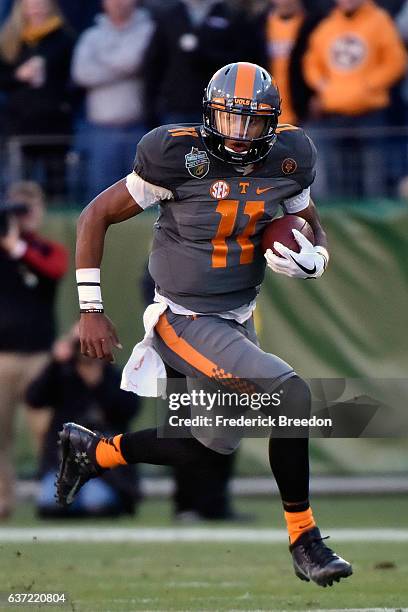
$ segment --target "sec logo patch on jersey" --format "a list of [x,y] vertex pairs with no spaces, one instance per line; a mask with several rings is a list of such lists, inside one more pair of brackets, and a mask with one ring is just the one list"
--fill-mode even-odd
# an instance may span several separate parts
[[226,181],[222,180],[218,180],[211,185],[210,189],[210,193],[211,197],[217,200],[224,199],[229,195],[230,191],[230,186]]
[[185,155],[185,166],[190,174],[193,178],[202,179],[208,174],[210,166],[210,161],[208,155],[206,151],[200,151],[197,147],[192,147],[191,152]]

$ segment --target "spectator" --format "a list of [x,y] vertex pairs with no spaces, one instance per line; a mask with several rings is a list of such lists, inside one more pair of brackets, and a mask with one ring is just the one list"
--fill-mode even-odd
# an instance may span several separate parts
[[[316,11],[316,14],[322,14],[327,13],[333,8],[335,4],[335,0],[304,0],[304,4],[307,11],[311,14]],[[395,16],[401,8],[404,0],[379,0],[378,3],[381,7],[388,11],[392,16]]]
[[64,16],[69,24],[78,35],[84,30],[92,25],[96,15],[100,12],[101,0],[86,0],[86,3],[82,0],[59,0],[59,6]]
[[[320,128],[326,135],[328,129],[343,130],[357,129],[358,137],[358,130],[370,128],[384,128],[386,124],[386,110],[390,102],[390,89],[403,76],[406,66],[406,56],[404,47],[394,24],[388,14],[371,0],[337,0],[337,6],[317,27],[311,36],[309,47],[304,58],[305,79],[315,92],[310,108],[313,127]],[[384,170],[386,163],[382,156],[383,142],[364,133],[364,139],[344,142],[335,131],[335,136],[325,141],[316,133],[311,133],[320,152],[320,160],[324,160],[330,170],[330,192],[334,195],[344,195],[348,183],[354,186],[361,180],[358,190],[354,195],[377,197],[384,194],[385,184]],[[317,180],[315,195],[328,195],[328,187]],[[343,146],[342,159],[338,158],[335,149]],[[318,172],[317,176],[327,176],[327,172]],[[357,147],[361,157],[356,161]],[[358,165],[358,176],[353,176]]]
[[231,8],[229,4],[219,0],[181,0],[161,12],[157,18],[157,26],[148,51],[146,62],[146,107],[150,114],[150,124],[158,123],[201,122],[201,116],[196,110],[201,107],[204,88],[212,74],[223,65],[239,60],[254,62],[263,65],[267,64],[267,56],[254,21],[246,13]]
[[161,11],[163,9],[164,5],[168,6],[174,4],[178,2],[178,0],[142,0],[141,5],[143,6],[154,13],[157,11]]
[[388,12],[393,17],[395,17],[399,12],[402,8],[404,3],[404,0],[378,0],[378,4]]
[[319,12],[316,7],[313,11],[306,11],[305,16],[292,49],[289,62],[288,73],[289,89],[294,112],[300,125],[304,124],[309,116],[310,99],[314,96],[314,92],[305,80],[303,68],[303,59],[309,44],[309,40],[312,33],[320,22],[325,17],[325,12]]
[[75,83],[86,89],[86,113],[87,123],[83,140],[86,144],[88,190],[87,199],[91,199],[104,188],[122,178],[128,173],[133,161],[137,143],[145,133],[143,101],[143,62],[145,50],[148,44],[154,27],[150,15],[145,9],[137,7],[137,0],[103,0],[104,14],[98,17],[97,24],[83,33],[75,49],[72,67],[72,75]]
[[230,7],[230,9],[234,10],[241,14],[245,15],[251,19],[255,19],[264,17],[265,13],[267,12],[270,0],[225,0],[226,5]]
[[7,17],[10,11],[12,3],[12,0],[0,0],[0,24],[2,24]]
[[[7,196],[7,206],[0,207],[0,277],[2,281],[2,289],[0,293],[0,517],[8,516],[13,507],[13,480],[11,456],[13,441],[13,422],[17,407],[23,400],[26,386],[43,366],[55,335],[54,303],[58,283],[67,270],[67,251],[59,244],[45,239],[37,233],[43,216],[44,208],[44,194],[37,184],[30,182],[21,182],[10,186]],[[29,411],[29,421],[38,449],[48,423],[48,411],[34,413]]]
[[280,123],[298,124],[298,120],[293,105],[293,97],[290,88],[290,76],[289,71],[291,54],[296,42],[301,28],[305,20],[305,13],[302,0],[271,0],[272,9],[269,14],[267,21],[267,34],[270,64],[269,68],[271,73],[277,82],[282,100],[282,113],[280,117]]
[[[49,196],[59,195],[64,192],[64,168],[67,143],[63,141],[47,142],[47,138],[69,134],[71,117],[68,90],[69,69],[73,40],[73,36],[68,30],[54,0],[15,0],[11,14],[0,31],[0,91],[7,92],[5,125],[8,137],[19,137],[13,142],[21,142],[21,152],[23,156],[23,174],[25,178],[37,179],[43,182]],[[13,167],[10,170],[15,179],[20,170]]]
[[72,506],[67,509],[63,509],[56,505],[54,484],[56,472],[58,468],[57,435],[64,422],[74,421],[88,428],[95,429],[109,436],[128,429],[130,421],[136,414],[140,404],[138,398],[120,389],[120,371],[112,365],[80,355],[77,325],[69,334],[55,343],[50,361],[36,379],[29,385],[26,396],[28,404],[34,409],[50,406],[52,410],[52,418],[46,436],[40,464],[40,491],[37,501],[37,508],[41,517],[59,517],[63,514],[70,516],[108,516],[135,512],[135,503],[139,498],[137,473],[133,466],[120,466],[117,470],[109,472],[100,479],[93,480],[83,488]]
[[335,0],[304,0],[304,5],[309,14],[315,11],[319,14],[327,13],[333,8],[335,4]]
[[[85,28],[90,26],[95,16],[100,10],[100,0],[86,0],[86,3],[81,0],[58,0],[58,4],[60,9],[70,26],[78,33],[82,32]],[[12,0],[0,0],[0,23],[2,23],[9,13],[12,4]]]

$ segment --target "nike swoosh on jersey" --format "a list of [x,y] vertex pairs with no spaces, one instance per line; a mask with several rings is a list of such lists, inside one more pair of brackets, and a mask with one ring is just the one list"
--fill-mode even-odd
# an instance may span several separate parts
[[293,260],[298,267],[307,274],[309,274],[311,275],[316,273],[316,264],[315,264],[313,269],[310,269],[305,267],[301,264],[291,255],[292,260]]
[[266,188],[257,188],[256,190],[256,194],[259,195],[260,195],[274,188],[272,187],[268,187]]

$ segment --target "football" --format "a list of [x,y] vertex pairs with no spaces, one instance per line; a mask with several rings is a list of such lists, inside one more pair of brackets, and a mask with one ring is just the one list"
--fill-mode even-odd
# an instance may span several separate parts
[[275,255],[281,256],[273,247],[274,242],[277,241],[294,251],[299,253],[300,249],[299,246],[292,232],[293,229],[296,229],[304,235],[314,245],[314,233],[309,223],[302,218],[295,215],[285,215],[270,222],[263,234],[261,243],[263,252],[270,248]]

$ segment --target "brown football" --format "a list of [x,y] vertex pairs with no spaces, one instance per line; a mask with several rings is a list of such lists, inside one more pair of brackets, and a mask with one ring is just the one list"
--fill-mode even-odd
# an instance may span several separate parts
[[274,254],[280,256],[280,254],[274,250],[273,245],[276,240],[295,252],[299,252],[300,248],[293,235],[292,230],[296,229],[304,235],[314,245],[314,233],[309,223],[302,218],[295,215],[285,215],[272,221],[271,221],[264,231],[262,238],[262,249],[264,253],[268,249],[272,250]]

